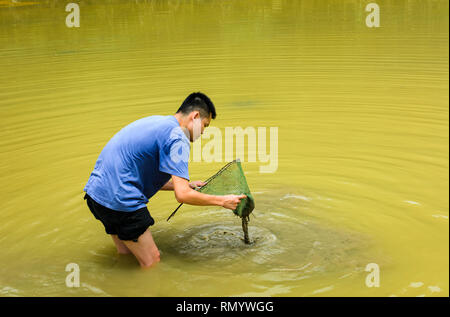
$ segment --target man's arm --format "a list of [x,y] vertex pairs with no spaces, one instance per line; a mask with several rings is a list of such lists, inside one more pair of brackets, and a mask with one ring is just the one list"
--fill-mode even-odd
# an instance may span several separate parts
[[[174,190],[174,187],[172,179],[168,181],[160,190],[164,190],[168,191],[170,190]],[[197,187],[200,187],[207,184],[201,181],[194,181],[189,183],[189,186],[194,189]]]
[[228,209],[235,210],[241,199],[246,198],[246,195],[229,195],[221,196],[205,194],[199,192],[192,189],[189,183],[186,179],[173,175],[172,176],[172,182],[174,190],[175,196],[178,202],[192,205],[196,205],[203,206],[212,205],[221,206]]
[[174,188],[172,180],[170,180],[159,190],[174,190]]

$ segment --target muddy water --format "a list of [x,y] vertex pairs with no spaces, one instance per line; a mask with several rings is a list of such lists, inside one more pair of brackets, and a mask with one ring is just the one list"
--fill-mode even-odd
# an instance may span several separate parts
[[[0,296],[448,296],[449,267],[448,90],[448,1],[377,1],[381,9],[381,27],[373,30],[365,25],[365,1],[186,1],[110,1],[103,3],[80,1],[80,28],[66,28],[64,4],[57,1],[0,1],[0,184]],[[277,170],[273,173],[259,173],[268,162],[241,160],[256,204],[248,226],[251,244],[243,243],[242,220],[222,208],[184,206],[170,222],[165,221],[178,204],[171,192],[160,192],[147,205],[156,222],[151,231],[161,252],[161,262],[153,270],[142,272],[132,256],[118,256],[110,238],[84,205],[82,190],[102,148],[122,126],[147,115],[173,113],[188,93],[198,90],[207,93],[217,105],[218,117],[211,125],[224,132],[226,127],[267,127],[278,127]],[[224,154],[218,162],[191,162],[190,173],[192,180],[203,180],[225,164]],[[66,264],[77,263],[80,269],[80,288],[66,287]],[[367,264],[376,263],[380,270],[380,287],[366,287]]]

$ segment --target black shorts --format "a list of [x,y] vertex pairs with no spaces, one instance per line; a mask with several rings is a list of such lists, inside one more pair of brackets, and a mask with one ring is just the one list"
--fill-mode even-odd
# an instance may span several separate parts
[[143,234],[147,229],[150,226],[154,224],[154,220],[146,207],[130,212],[112,210],[101,205],[96,202],[87,194],[84,197],[90,210],[95,217],[103,223],[106,233],[117,235],[120,240],[131,240],[137,242],[139,236]]

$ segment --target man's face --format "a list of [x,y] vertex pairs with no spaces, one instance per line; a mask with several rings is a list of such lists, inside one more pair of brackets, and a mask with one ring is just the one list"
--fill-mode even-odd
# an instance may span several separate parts
[[188,126],[188,128],[190,136],[190,141],[193,142],[199,137],[203,134],[205,128],[208,127],[211,121],[211,114],[209,117],[201,118],[199,111],[194,111],[189,115],[190,119]]

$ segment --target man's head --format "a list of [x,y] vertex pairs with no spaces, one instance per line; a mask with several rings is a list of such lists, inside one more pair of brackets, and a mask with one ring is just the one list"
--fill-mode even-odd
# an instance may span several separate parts
[[189,133],[189,137],[191,142],[193,142],[203,133],[205,128],[209,126],[211,120],[216,118],[216,111],[214,105],[210,99],[204,94],[199,92],[198,92],[189,95],[184,101],[180,107],[177,111],[175,116],[176,116],[179,122],[181,127],[186,129]]

